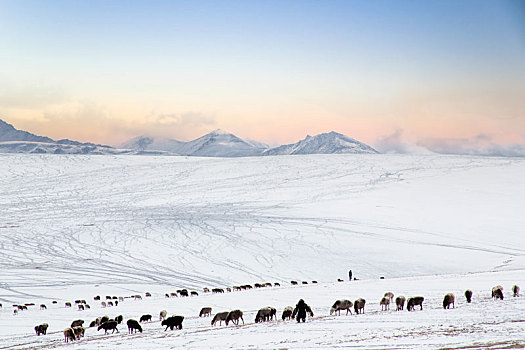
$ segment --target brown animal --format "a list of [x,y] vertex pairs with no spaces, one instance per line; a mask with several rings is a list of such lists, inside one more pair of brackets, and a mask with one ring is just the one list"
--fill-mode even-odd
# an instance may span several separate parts
[[112,334],[116,331],[118,334],[119,332],[117,326],[117,321],[111,320],[108,321],[103,323],[99,326],[97,330],[99,331],[102,329],[106,330],[105,331],[105,334],[107,334],[108,330],[112,330]]
[[282,315],[282,320],[285,321],[286,319],[291,320],[292,318],[293,311],[293,307],[289,306],[288,306],[284,308]]
[[273,319],[273,318],[276,314],[276,309],[272,307],[265,307],[260,309],[256,315],[255,320],[256,324],[257,323],[269,321]]
[[101,306],[105,308],[106,306],[106,302],[101,302]]
[[167,315],[167,311],[166,310],[162,310],[159,314],[159,320],[161,320],[161,321],[165,319],[166,319]]
[[502,300],[504,299],[503,292],[503,287],[500,285],[499,285],[492,288],[492,298],[496,299],[500,299]]
[[386,292],[384,295],[384,297],[388,297],[390,300],[390,302],[393,302],[394,298],[394,294],[391,292]]
[[239,319],[241,319],[244,325],[243,314],[243,313],[241,310],[237,309],[236,310],[230,311],[227,316],[225,322],[225,323],[227,326],[230,321],[236,325],[240,324],[239,323]]
[[333,305],[330,310],[330,315],[335,314],[337,311],[339,316],[341,311],[342,310],[346,310],[346,315],[348,315],[349,311],[352,315],[351,310],[353,304],[351,301],[344,299],[342,300],[337,300]]
[[47,323],[45,323],[35,326],[36,335],[39,336],[41,334],[46,335],[47,331],[48,325]]
[[79,312],[81,310],[85,310],[84,305],[83,304],[79,304],[78,307]]
[[354,301],[354,310],[356,314],[364,313],[365,303],[366,305],[366,300],[362,298],[360,298]]
[[78,319],[80,320],[76,320],[72,322],[70,327],[73,328],[79,326],[83,326],[84,320]]
[[[205,287],[204,289],[203,287],[203,292],[205,293],[209,293],[210,292],[209,288]],[[235,287],[234,288],[235,290]]]
[[199,317],[204,317],[211,316],[212,308],[210,307],[203,307],[200,312],[199,315]]
[[80,340],[81,337],[84,337],[85,332],[85,328],[81,326],[77,326],[72,328],[75,336],[77,340]]
[[213,318],[211,322],[212,327],[213,326],[217,323],[215,322],[219,322],[219,325],[223,324],[222,323],[222,321],[226,321],[227,315],[228,317],[229,312],[218,312]]
[[413,297],[408,299],[407,304],[407,311],[414,311],[414,306],[419,305],[422,311],[422,304],[424,300],[424,297],[420,296],[416,296],[418,297]]
[[519,297],[520,287],[516,285],[515,285],[512,287],[513,297]]
[[69,302],[66,302],[65,305],[66,308],[70,307],[73,305]]
[[129,319],[127,322],[128,330],[128,334],[136,333],[136,331],[139,331],[141,334],[142,332],[142,328],[139,323],[135,320],[133,319]]
[[385,311],[390,309],[390,298],[388,296],[384,296],[381,300],[380,303],[382,310],[384,310]]
[[64,330],[65,342],[74,341],[76,340],[76,337],[74,332],[73,329],[68,327]]
[[402,310],[403,310],[405,302],[405,300],[406,300],[404,296],[398,296],[397,298],[396,296],[396,301],[397,311]]
[[471,303],[472,294],[473,294],[471,290],[467,290],[465,291],[465,295],[467,302],[467,303]]
[[151,293],[150,292],[146,292],[145,295],[147,297],[151,297]]
[[453,293],[449,293],[444,296],[443,304],[443,308],[445,309],[449,309],[450,308],[450,304],[452,304],[453,308],[455,308],[454,301],[455,301],[455,297]]

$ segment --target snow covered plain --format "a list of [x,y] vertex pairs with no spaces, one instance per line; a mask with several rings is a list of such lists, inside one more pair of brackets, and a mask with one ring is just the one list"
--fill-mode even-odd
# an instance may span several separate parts
[[[53,348],[67,345],[78,348],[257,347],[267,348],[355,346],[369,348],[399,348],[481,346],[525,346],[523,334],[525,302],[509,297],[510,286],[515,283],[525,286],[525,218],[522,207],[525,196],[525,159],[438,156],[344,155],[283,156],[227,159],[168,157],[52,155],[0,154],[0,301],[5,306],[0,312],[0,348]],[[74,345],[63,343],[62,330],[78,317],[88,322],[104,314],[137,318],[148,312],[156,318],[161,309],[186,316],[183,331],[164,332],[158,321],[146,325],[144,334],[127,336],[124,324],[121,335],[104,336],[90,328],[85,338]],[[271,304],[281,312],[284,306],[293,305],[302,297],[312,306],[316,317],[305,325],[287,321],[255,326],[253,319],[257,309]],[[220,287],[257,282],[280,282],[283,287],[218,295],[201,295],[193,298],[165,299],[163,294],[181,288],[202,291],[202,287]],[[425,310],[415,312],[380,312],[379,299],[386,290],[407,296],[425,295]],[[209,320],[196,317],[202,306],[211,306],[218,311],[240,308],[245,311],[247,326],[210,328]],[[329,316],[329,307],[338,298],[367,298],[367,314],[356,316]],[[93,295],[141,295],[149,290],[154,296],[138,302],[127,299],[117,307],[103,309],[93,301]],[[84,312],[63,308],[64,302],[86,298],[93,308]],[[490,288],[497,284],[504,285],[507,299],[496,302],[490,300]],[[458,301],[454,310],[441,309],[442,296],[453,291]],[[13,316],[10,304],[36,302],[37,307]],[[33,327],[42,322],[50,323],[48,336],[35,337]],[[345,278],[350,268],[361,281],[337,283],[336,278]],[[466,287],[474,290],[474,303],[467,306],[462,295]],[[289,286],[291,280],[319,280],[319,285]],[[49,310],[38,310],[39,303],[45,303]]]

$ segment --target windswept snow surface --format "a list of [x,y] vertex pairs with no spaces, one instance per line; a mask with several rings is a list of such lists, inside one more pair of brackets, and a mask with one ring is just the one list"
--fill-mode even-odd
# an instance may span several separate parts
[[[99,337],[94,342],[89,338],[97,332],[90,329],[82,347],[149,348],[143,344],[175,347],[287,347],[350,346],[354,344],[365,347],[416,347],[427,342],[433,346],[522,339],[514,335],[523,331],[521,298],[492,304],[487,295],[494,284],[504,284],[507,294],[512,284],[521,282],[525,266],[525,217],[521,212],[525,191],[525,160],[450,156],[364,155],[309,155],[219,159],[215,158],[0,154],[0,301],[4,306],[0,318],[0,347],[18,344],[19,348],[62,346],[62,335],[58,333],[38,338],[30,334],[37,323],[49,322],[51,332],[58,332],[78,317],[88,321],[105,313],[137,318],[144,312],[157,317],[159,308],[187,316],[183,332],[163,332],[158,323],[147,325],[144,335]],[[202,306],[228,309],[237,306],[248,311],[251,324],[256,309],[271,304],[281,310],[301,297],[308,298],[318,317],[306,325],[278,324],[211,330],[208,322],[194,317]],[[370,298],[377,312],[380,294],[394,288],[407,296],[421,294],[429,297],[432,310],[416,313],[388,313],[389,320],[375,312],[370,315],[334,318],[325,317],[335,298]],[[167,291],[183,288],[221,287],[266,281],[282,283],[285,288],[214,296],[204,296],[168,302],[160,297]],[[149,291],[156,293],[150,301],[134,304],[128,300],[114,309],[102,310],[98,305],[85,313],[62,309],[64,300],[85,299],[92,303],[93,294],[129,295]],[[481,305],[466,305],[446,313],[439,309],[442,295],[452,290],[458,299],[467,286],[479,294]],[[60,307],[28,311],[13,317],[10,304],[31,302],[51,305],[51,299],[58,299]],[[348,269],[352,269],[361,289],[332,282],[347,275]],[[443,274],[460,274],[489,271],[468,285],[469,275],[442,277],[413,277]],[[319,280],[319,286],[288,287],[290,280]]]

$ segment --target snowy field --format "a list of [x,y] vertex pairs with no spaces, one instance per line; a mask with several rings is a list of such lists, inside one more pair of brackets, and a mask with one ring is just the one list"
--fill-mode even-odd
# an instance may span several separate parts
[[[231,159],[170,157],[31,155],[4,154],[0,156],[0,303],[0,348],[116,348],[247,347],[278,348],[331,347],[398,348],[486,346],[499,347],[524,347],[525,302],[509,295],[512,284],[525,285],[525,248],[523,202],[525,195],[525,159],[440,156],[350,155],[281,156]],[[64,344],[62,330],[75,319],[82,318],[88,323],[102,314],[137,318],[149,312],[157,320],[161,309],[186,316],[183,331],[165,331],[157,321],[145,325],[143,334],[127,336],[125,324],[120,326],[121,335],[104,336],[92,328],[78,344]],[[313,307],[315,317],[304,325],[286,321],[261,325],[252,323],[257,309],[269,305],[278,309],[279,316],[286,305],[293,305],[302,297]],[[424,311],[380,312],[379,300],[386,290],[407,296],[424,295]],[[245,327],[210,327],[209,320],[196,317],[202,306],[213,306],[214,312],[238,308],[245,310]],[[329,316],[329,307],[338,298],[366,298],[368,303],[366,315]],[[283,287],[203,296],[202,287],[216,288],[260,282],[280,282]],[[148,290],[154,295],[141,301],[126,300],[118,306],[104,309],[93,301],[93,295],[143,295]],[[201,292],[197,298],[164,299],[164,293],[184,288]],[[64,308],[64,302],[85,298],[93,307],[85,312]],[[490,288],[497,284],[504,285],[506,300],[497,302],[490,300]],[[441,303],[444,293],[456,293],[456,310],[442,310]],[[36,338],[32,327],[46,321],[50,326],[48,335]],[[11,304],[31,302],[38,305],[13,316]],[[319,280],[319,285],[290,286],[289,280]],[[466,304],[462,294],[467,287],[474,291],[474,303]],[[337,283],[337,278],[346,279],[349,268],[360,281]],[[40,303],[48,304],[48,310],[37,310]]]

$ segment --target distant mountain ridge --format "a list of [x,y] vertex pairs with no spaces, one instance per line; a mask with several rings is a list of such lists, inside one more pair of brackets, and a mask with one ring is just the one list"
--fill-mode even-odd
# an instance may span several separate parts
[[284,145],[272,148],[265,144],[257,141],[243,139],[231,133],[218,129],[191,141],[186,142],[168,138],[157,138],[149,136],[138,136],[116,147],[91,143],[85,143],[64,139],[56,141],[48,137],[40,136],[24,131],[18,130],[10,124],[0,120],[0,153],[43,153],[66,154],[133,154],[156,155],[173,155],[211,157],[242,157],[280,155],[315,154],[369,154],[380,153],[371,147],[365,144],[341,134],[332,132],[307,137],[293,144]]
[[306,138],[296,143],[284,145],[266,150],[262,155],[287,155],[310,154],[376,154],[380,152],[361,142],[336,132],[332,132],[334,131],[313,136],[307,135]]

